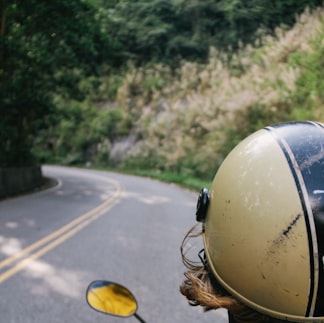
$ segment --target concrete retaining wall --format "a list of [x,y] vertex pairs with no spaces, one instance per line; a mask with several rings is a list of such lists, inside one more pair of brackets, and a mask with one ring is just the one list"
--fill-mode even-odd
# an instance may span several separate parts
[[42,185],[43,181],[42,173],[40,165],[34,167],[12,168],[0,168],[0,198],[2,198],[18,194],[29,191]]

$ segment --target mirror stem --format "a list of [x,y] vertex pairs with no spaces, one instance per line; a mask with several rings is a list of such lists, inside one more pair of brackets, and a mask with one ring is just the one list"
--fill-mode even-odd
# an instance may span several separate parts
[[136,313],[133,315],[142,323],[147,323]]

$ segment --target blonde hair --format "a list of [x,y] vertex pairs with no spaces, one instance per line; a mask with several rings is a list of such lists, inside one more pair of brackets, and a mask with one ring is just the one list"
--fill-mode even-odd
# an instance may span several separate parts
[[188,240],[202,235],[202,230],[197,231],[198,225],[196,225],[187,233],[182,242],[181,249],[182,260],[187,270],[184,274],[186,279],[182,283],[180,286],[180,291],[187,299],[190,305],[195,306],[201,305],[205,311],[215,309],[224,308],[228,310],[230,314],[235,320],[238,323],[248,322],[252,323],[273,322],[280,322],[253,310],[243,304],[224,290],[208,270],[208,264],[203,260],[200,262],[194,261],[187,258],[186,254],[188,250]]

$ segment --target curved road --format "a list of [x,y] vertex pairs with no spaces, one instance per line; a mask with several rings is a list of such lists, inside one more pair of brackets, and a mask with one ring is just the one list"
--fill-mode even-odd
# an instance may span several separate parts
[[[196,194],[181,189],[175,186],[148,179],[106,172],[50,166],[44,166],[43,171],[44,175],[57,179],[58,185],[50,189],[37,193],[0,201],[0,322],[9,323],[38,323],[137,322],[135,317],[123,319],[103,315],[90,309],[85,302],[85,291],[90,281],[98,279],[106,279],[118,282],[130,288],[137,298],[139,305],[138,313],[149,323],[188,322],[227,322],[226,312],[222,310],[205,313],[199,308],[189,306],[177,289],[183,278],[184,267],[181,262],[179,248],[184,234],[195,222]],[[192,249],[197,253],[201,246],[195,245]]]

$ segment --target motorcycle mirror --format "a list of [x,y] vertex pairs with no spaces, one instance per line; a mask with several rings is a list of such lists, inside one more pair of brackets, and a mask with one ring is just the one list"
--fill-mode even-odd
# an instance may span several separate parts
[[137,307],[137,302],[135,298],[131,292],[125,287],[119,284],[108,281],[98,280],[91,283],[87,289],[86,296],[87,301],[90,307],[97,311],[115,316],[126,317],[133,315],[138,316],[136,315]]

